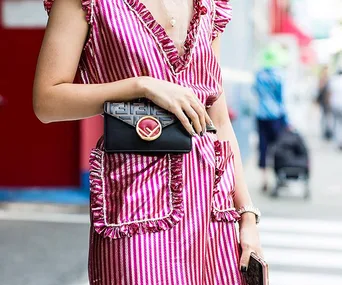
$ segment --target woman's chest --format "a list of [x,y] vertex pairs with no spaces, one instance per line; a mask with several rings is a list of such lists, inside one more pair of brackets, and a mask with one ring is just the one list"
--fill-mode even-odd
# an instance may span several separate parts
[[[98,58],[105,64],[111,66],[112,72],[126,72],[128,77],[132,75],[130,71],[134,69],[135,75],[147,75],[152,76],[162,67],[168,67],[173,74],[178,74],[191,66],[194,58],[207,60],[214,57],[211,45],[212,15],[213,11],[211,1],[194,0],[191,10],[179,11],[182,16],[177,17],[177,10],[168,10],[163,12],[163,3],[153,6],[150,0],[117,0],[113,1],[107,0],[96,0],[94,7],[94,18],[92,30],[93,49]],[[205,60],[199,60],[196,64],[205,64]]]

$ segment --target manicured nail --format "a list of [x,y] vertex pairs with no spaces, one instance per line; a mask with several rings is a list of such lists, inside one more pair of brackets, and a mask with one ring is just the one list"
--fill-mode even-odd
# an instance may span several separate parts
[[196,132],[195,131],[191,131],[191,136],[195,136],[196,134]]
[[247,267],[245,266],[241,266],[241,272],[247,272]]
[[201,138],[203,135],[203,131],[201,131],[200,134]]
[[213,122],[210,120],[209,124],[210,126],[214,126]]

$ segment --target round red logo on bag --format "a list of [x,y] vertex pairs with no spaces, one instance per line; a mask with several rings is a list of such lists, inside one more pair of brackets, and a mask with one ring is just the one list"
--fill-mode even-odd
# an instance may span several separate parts
[[152,116],[145,116],[138,120],[136,127],[136,130],[138,134],[143,140],[150,141],[156,140],[161,134],[162,132],[162,128],[161,124],[158,119],[157,119]]

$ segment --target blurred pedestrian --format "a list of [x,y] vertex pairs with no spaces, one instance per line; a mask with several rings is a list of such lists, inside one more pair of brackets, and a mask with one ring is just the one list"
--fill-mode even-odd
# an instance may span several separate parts
[[338,148],[342,151],[342,68],[337,71],[337,72],[331,79],[329,85],[329,103],[332,114],[334,118],[334,136],[337,143]]
[[[243,168],[237,140],[228,114],[226,100],[222,92],[222,78],[219,60],[220,34],[231,19],[231,7],[229,1],[139,0],[110,1],[104,0],[44,0],[45,7],[50,15],[38,62],[33,94],[34,108],[37,117],[45,123],[81,119],[102,114],[104,103],[140,102],[130,108],[118,107],[123,126],[112,135],[123,141],[135,140],[137,146],[129,153],[109,153],[104,148],[101,137],[90,156],[90,204],[91,222],[89,252],[89,285],[213,284],[240,285],[245,284],[241,271],[246,272],[251,252],[262,255],[257,226],[259,211],[253,205],[243,175]],[[172,112],[179,120],[192,137],[192,152],[184,154],[174,153],[175,149],[156,155],[137,154],[140,144],[147,145],[151,137],[141,140],[138,134],[128,137],[119,130],[127,130],[127,120],[130,129],[138,117],[147,113],[146,100]],[[143,116],[139,121],[158,123],[157,130],[161,133],[163,129],[157,117]],[[80,74],[81,84],[73,83],[77,70]],[[177,139],[179,132],[175,126],[173,139]],[[240,221],[239,234],[235,230],[236,221]],[[145,130],[151,133],[150,124],[145,124]],[[210,132],[216,125],[217,133]]]
[[276,49],[270,46],[263,54],[262,69],[257,72],[254,87],[255,94],[257,95],[258,101],[258,107],[256,112],[257,124],[257,128],[259,136],[259,166],[262,172],[262,191],[266,192],[268,187],[267,168],[266,162],[267,158],[267,153],[270,146],[275,143],[281,132],[288,126],[287,117],[283,97],[283,82],[280,69],[281,65],[279,61]]
[[322,117],[321,121],[322,135],[324,139],[329,140],[331,139],[332,135],[332,116],[331,107],[329,101],[329,87],[328,89],[329,81],[329,70],[328,66],[323,66],[320,73],[319,78],[318,94],[316,100],[317,104],[319,104],[321,111],[321,117]]

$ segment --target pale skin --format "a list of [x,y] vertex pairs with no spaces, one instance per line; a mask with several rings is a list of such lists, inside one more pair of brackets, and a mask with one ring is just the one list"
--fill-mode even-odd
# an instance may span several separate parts
[[[49,20],[38,60],[33,92],[33,106],[36,116],[44,123],[77,120],[102,114],[103,102],[108,101],[127,101],[139,98],[146,98],[175,114],[191,135],[197,135],[205,131],[205,126],[211,122],[217,127],[219,140],[229,140],[235,155],[236,189],[234,200],[236,208],[252,204],[245,181],[239,147],[228,114],[225,96],[221,96],[207,112],[192,90],[172,83],[148,77],[138,77],[105,84],[73,84],[78,64],[87,35],[89,27],[85,19],[85,15],[79,0],[55,0]],[[240,240],[243,251],[241,259],[241,266],[247,266],[249,258],[251,252],[255,252],[262,257],[258,231],[256,226],[254,214],[244,213],[240,222]],[[220,50],[220,38],[218,37],[212,44],[215,55],[219,60]],[[160,16],[160,22],[165,28],[167,24]],[[191,125],[185,114],[189,116],[194,125]]]

